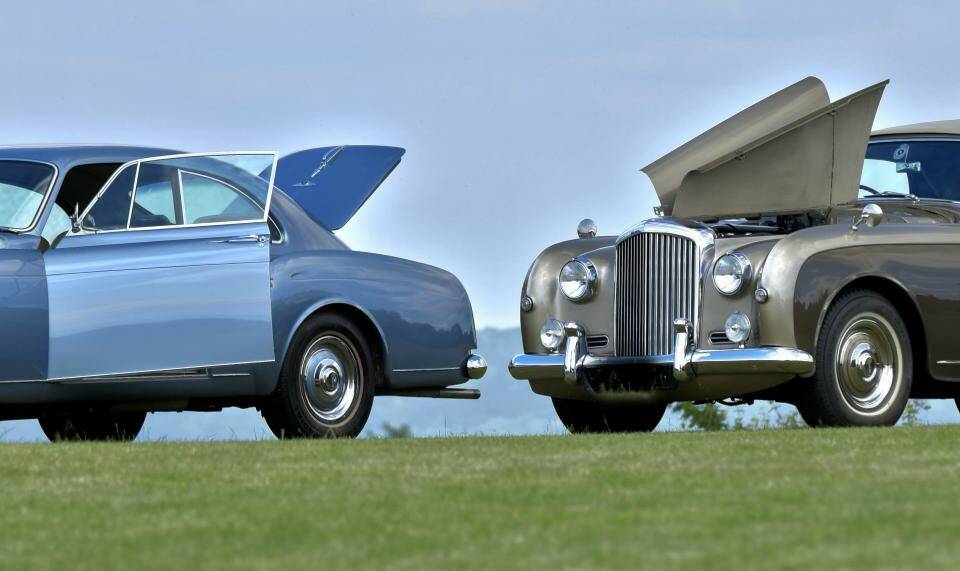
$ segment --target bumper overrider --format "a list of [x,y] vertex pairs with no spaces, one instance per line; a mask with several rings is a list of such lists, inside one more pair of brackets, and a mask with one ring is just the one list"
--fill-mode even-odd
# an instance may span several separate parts
[[675,348],[673,356],[595,356],[588,354],[583,327],[573,321],[564,324],[563,352],[549,355],[525,354],[514,356],[509,366],[510,374],[517,380],[562,380],[572,385],[582,384],[586,373],[592,370],[614,370],[621,368],[644,366],[671,368],[673,378],[679,382],[689,381],[695,378],[716,375],[761,374],[794,375],[804,377],[813,375],[815,368],[814,358],[809,354],[796,348],[772,347],[742,348],[715,350],[695,350],[692,346],[692,326],[687,319],[674,320]]

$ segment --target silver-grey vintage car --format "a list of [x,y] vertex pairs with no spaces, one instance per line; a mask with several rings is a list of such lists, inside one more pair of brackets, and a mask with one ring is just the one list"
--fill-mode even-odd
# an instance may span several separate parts
[[960,393],[960,345],[954,336],[960,304],[960,121],[911,125],[869,134],[886,81],[831,103],[822,82],[810,77],[761,101],[645,167],[659,197],[658,215],[617,236],[596,237],[596,226],[587,219],[578,228],[579,238],[550,246],[532,264],[523,287],[520,303],[524,352],[509,365],[514,378],[529,380],[534,392],[552,397],[559,417],[571,431],[652,431],[671,401],[742,403],[765,398],[794,404],[809,425],[891,425],[899,419],[909,398],[956,398]]
[[50,438],[135,438],[148,411],[214,410],[227,406],[258,406],[273,432],[285,437],[356,436],[365,425],[375,394],[476,398],[478,391],[447,388],[482,376],[487,366],[478,354],[471,303],[459,280],[444,270],[411,261],[351,250],[331,232],[343,226],[399,163],[404,149],[373,146],[328,147],[303,151],[278,159],[272,152],[184,154],[152,147],[70,146],[0,148],[0,419],[37,418]]

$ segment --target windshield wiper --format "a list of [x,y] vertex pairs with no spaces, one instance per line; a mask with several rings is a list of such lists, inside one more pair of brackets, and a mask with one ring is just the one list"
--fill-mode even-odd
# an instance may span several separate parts
[[917,196],[912,194],[893,191],[880,191],[866,185],[860,184],[858,189],[868,192],[871,196],[886,197],[901,197],[911,199],[915,201],[920,200]]

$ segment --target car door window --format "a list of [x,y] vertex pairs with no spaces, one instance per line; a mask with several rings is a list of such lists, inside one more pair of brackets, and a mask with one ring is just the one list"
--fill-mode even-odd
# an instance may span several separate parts
[[188,171],[181,171],[180,175],[185,223],[190,224],[254,221],[263,219],[263,207],[252,197],[239,188],[221,180],[208,176]]
[[87,230],[98,231],[121,230],[126,228],[130,212],[130,207],[137,167],[136,165],[129,165],[116,175],[99,194],[92,206],[88,208],[82,219],[82,227]]
[[271,193],[270,189],[276,162],[276,153],[264,152],[220,153],[147,158],[123,167],[98,194],[93,203],[81,217],[83,229],[94,232],[133,229],[147,229],[220,223],[253,222],[266,222]]
[[178,171],[160,164],[143,163],[137,177],[137,184],[132,208],[130,214],[130,228],[148,228],[170,226],[182,223],[178,215],[179,209],[175,201],[174,181]]

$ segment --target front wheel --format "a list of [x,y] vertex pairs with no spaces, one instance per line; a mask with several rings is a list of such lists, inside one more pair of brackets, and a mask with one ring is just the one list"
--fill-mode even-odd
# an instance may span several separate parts
[[553,404],[559,418],[566,428],[572,433],[602,433],[649,432],[655,429],[665,413],[666,405],[662,404],[619,405],[600,404],[593,402],[553,398]]
[[146,416],[145,412],[118,414],[94,413],[64,416],[45,417],[38,419],[41,429],[51,442],[62,441],[132,441],[137,437],[145,421]]
[[892,426],[899,420],[909,399],[913,372],[912,350],[906,325],[894,306],[883,296],[868,290],[856,290],[843,295],[832,305],[825,318],[816,352],[817,372],[798,407],[804,420],[825,426]]
[[277,438],[326,438],[357,437],[362,430],[371,411],[376,381],[381,372],[373,353],[362,332],[345,317],[335,314],[320,314],[309,319],[297,332],[285,358],[276,390],[261,408],[262,415]]

